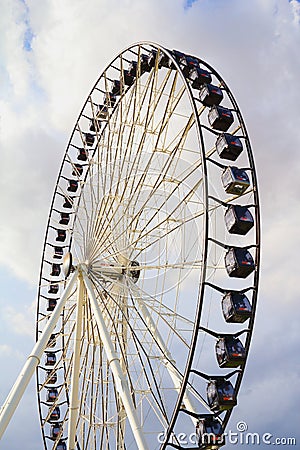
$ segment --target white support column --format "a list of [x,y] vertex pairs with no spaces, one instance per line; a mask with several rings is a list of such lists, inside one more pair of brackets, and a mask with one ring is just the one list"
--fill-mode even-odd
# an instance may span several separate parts
[[36,368],[40,362],[43,353],[46,348],[51,335],[59,319],[66,302],[68,299],[74,286],[77,275],[77,270],[72,276],[57,305],[39,339],[36,343],[33,349],[21,371],[5,402],[0,412],[0,439],[5,431],[13,415]]
[[80,352],[83,323],[83,316],[84,296],[85,292],[82,274],[79,269],[77,281],[77,302],[76,315],[75,338],[73,360],[72,371],[71,388],[69,412],[68,431],[68,442],[67,440],[68,450],[75,450],[76,431],[79,409],[79,386],[80,364]]
[[109,332],[107,329],[104,319],[96,298],[92,284],[87,275],[83,271],[83,276],[92,309],[99,329],[100,335],[110,367],[112,371],[116,387],[117,390],[122,400],[129,422],[139,450],[148,450],[148,446],[145,439],[142,428],[135,409],[130,392],[127,379],[123,373],[121,368],[120,359],[114,348]]
[[[175,388],[179,393],[181,386],[182,380],[182,376],[175,366],[176,362],[172,356],[156,326],[150,313],[147,307],[138,292],[138,290],[135,285],[131,287],[133,291],[136,291],[136,299],[139,305],[140,310],[148,327],[152,334],[155,338],[158,345],[163,355],[163,362],[165,365],[173,382]],[[194,403],[192,398],[192,394],[196,396],[199,401],[205,406],[207,405],[200,396],[195,392],[190,392],[187,386],[187,390],[184,395],[183,400],[186,408],[195,413],[197,413],[197,409]],[[190,416],[192,421],[196,424],[198,420],[191,416]]]

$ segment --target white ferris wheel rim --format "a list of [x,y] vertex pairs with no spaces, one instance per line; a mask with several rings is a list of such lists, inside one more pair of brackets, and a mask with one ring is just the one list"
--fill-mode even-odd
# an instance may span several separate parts
[[[236,196],[227,197],[221,202],[209,201],[209,176],[206,163],[216,152],[215,146],[204,144],[199,118],[206,110],[202,104],[196,104],[189,84],[180,70],[172,53],[156,44],[140,43],[125,50],[106,68],[87,99],[73,132],[59,176],[51,209],[41,272],[40,298],[45,297],[43,289],[56,281],[44,276],[45,264],[55,264],[49,255],[53,246],[47,247],[50,234],[58,230],[58,199],[69,202],[74,215],[72,226],[63,228],[70,234],[68,247],[72,253],[74,266],[82,273],[81,295],[74,294],[70,296],[55,332],[56,341],[61,340],[62,346],[55,363],[43,382],[39,369],[38,383],[39,403],[45,448],[55,448],[59,440],[47,440],[50,417],[57,405],[61,405],[62,438],[64,427],[68,430],[68,448],[93,448],[100,444],[102,449],[115,445],[119,448],[158,448],[162,444],[156,440],[159,433],[167,429],[176,418],[179,402],[195,415],[200,403],[208,413],[212,411],[206,400],[191,384],[190,371],[195,351],[206,284],[224,271],[217,243],[212,251],[209,247],[209,224],[216,222],[223,205],[235,201]],[[134,85],[123,91],[117,104],[111,109],[102,129],[93,133],[96,143],[89,148],[86,141],[87,122],[100,120],[96,110],[100,91],[108,92],[108,84],[113,81],[109,71],[123,73],[130,52],[141,65],[141,52],[146,49],[164,53],[173,63],[173,68],[160,70],[157,60],[150,72],[136,77]],[[53,373],[62,373],[57,399],[50,405],[42,399]],[[73,153],[82,147],[89,157],[82,165],[85,171],[84,179],[78,174]],[[79,196],[66,189],[70,176],[65,175],[67,166],[80,190]],[[38,333],[42,330],[48,318],[38,308]],[[253,188],[242,194],[257,204]],[[194,304],[187,307],[188,297],[194,298]],[[241,124],[232,133],[239,133]]]

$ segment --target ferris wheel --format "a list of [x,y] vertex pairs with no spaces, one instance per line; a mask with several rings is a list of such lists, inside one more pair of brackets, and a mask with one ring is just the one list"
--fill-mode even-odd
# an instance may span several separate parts
[[251,341],[258,290],[260,243],[259,203],[257,182],[250,142],[242,116],[233,95],[220,75],[202,59],[149,42],[141,42],[125,49],[106,67],[88,96],[74,128],[61,165],[50,210],[42,258],[37,311],[35,364],[36,370],[40,422],[45,450],[148,449],[185,448],[216,449],[224,445],[224,432],[239,392]]

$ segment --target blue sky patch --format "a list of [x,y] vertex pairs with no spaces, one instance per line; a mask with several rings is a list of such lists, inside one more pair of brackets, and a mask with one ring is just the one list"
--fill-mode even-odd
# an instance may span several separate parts
[[32,45],[31,47],[33,36],[34,38],[34,34],[30,25],[30,21],[29,17],[30,17],[28,5],[27,5],[25,0],[20,0],[20,1],[24,6],[24,14],[23,18],[26,29],[24,34],[23,43],[23,48],[28,52],[32,50]]
[[27,22],[25,22],[27,27],[24,35],[23,46],[23,48],[27,51],[31,51],[32,49],[31,45],[34,35],[30,27],[29,27]]
[[188,9],[192,7],[193,3],[194,3],[198,0],[186,0],[184,5],[184,9]]

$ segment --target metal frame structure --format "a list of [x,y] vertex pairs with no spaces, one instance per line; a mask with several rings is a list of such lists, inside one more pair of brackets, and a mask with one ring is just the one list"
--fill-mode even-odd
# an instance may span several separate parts
[[1,438],[21,398],[41,359],[43,352],[47,349],[47,344],[53,331],[59,320],[59,317],[69,297],[71,291],[77,278],[77,288],[78,294],[76,308],[76,339],[74,353],[74,361],[72,371],[72,386],[69,409],[70,413],[69,419],[68,438],[68,450],[75,450],[76,446],[76,427],[78,419],[79,399],[80,353],[80,344],[82,331],[83,311],[83,305],[86,298],[85,289],[88,293],[88,297],[98,326],[99,327],[105,351],[112,371],[114,376],[118,392],[123,402],[138,448],[145,450],[149,448],[143,435],[141,425],[135,413],[135,409],[130,392],[127,380],[123,373],[121,366],[120,359],[114,348],[95,294],[93,286],[87,275],[86,267],[82,266],[77,268],[62,296],[58,307],[50,319],[41,337],[34,347],[8,397],[0,414],[0,438]]
[[[124,49],[103,71],[84,104],[71,136],[58,177],[50,210],[43,250],[37,311],[36,345],[1,411],[1,437],[33,372],[37,367],[37,388],[44,449],[115,448],[119,450],[180,447],[176,434],[188,428],[192,433],[199,419],[208,413],[219,420],[224,431],[233,409],[213,412],[203,396],[207,375],[201,379],[204,363],[208,372],[214,370],[219,378],[224,371],[216,369],[202,354],[208,339],[231,335],[244,335],[245,358],[234,376],[234,390],[238,395],[251,342],[258,291],[260,252],[260,223],[257,179],[249,137],[238,105],[222,77],[202,59],[149,42],[141,42]],[[217,153],[215,140],[223,131],[212,125],[205,113],[215,106],[198,98],[199,92],[206,83],[214,83],[222,92],[226,109],[233,115],[233,129],[229,133],[243,142],[244,150],[237,163],[222,159]],[[252,292],[252,313],[245,331],[235,324],[223,324],[215,307],[219,295],[231,291]],[[225,250],[232,248],[255,248],[254,269],[250,281],[229,278],[221,261]],[[223,228],[223,208],[241,203],[254,211],[255,228],[247,237],[230,235]],[[250,186],[243,193],[227,196],[220,183],[222,170],[237,164],[249,174]],[[72,251],[75,271],[66,287],[65,275],[70,276],[72,263],[63,271],[62,257]],[[56,380],[57,397],[51,401],[43,396],[51,389],[53,375]],[[49,435],[49,425],[61,422],[63,430],[56,436]],[[43,352],[50,352],[54,362],[48,365],[41,360]],[[164,441],[158,445],[154,438],[164,425]],[[61,408],[61,417],[54,421],[50,418],[55,408]],[[208,77],[208,81],[200,83],[198,69]],[[152,283],[146,278],[149,272],[153,277]]]

